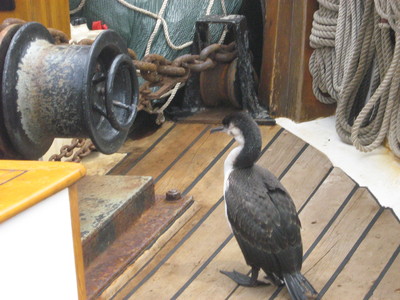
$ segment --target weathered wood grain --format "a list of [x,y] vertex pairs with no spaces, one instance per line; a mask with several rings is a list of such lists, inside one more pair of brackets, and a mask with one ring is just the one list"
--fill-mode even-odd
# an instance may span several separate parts
[[168,134],[168,138],[165,138],[131,169],[127,173],[127,175],[132,175],[151,176],[155,178],[172,162],[173,162],[177,155],[191,143],[207,126],[203,124],[177,124],[175,128]]
[[374,292],[370,299],[375,300],[398,300],[400,297],[400,255],[397,255],[397,257],[394,261],[390,268],[385,275],[379,285]]
[[[390,210],[385,210],[374,225],[350,260],[325,295],[324,298],[329,299],[362,299],[366,295],[376,279],[394,252],[400,244],[400,226]],[[398,284],[400,288],[400,280]],[[390,292],[390,288],[386,291]]]

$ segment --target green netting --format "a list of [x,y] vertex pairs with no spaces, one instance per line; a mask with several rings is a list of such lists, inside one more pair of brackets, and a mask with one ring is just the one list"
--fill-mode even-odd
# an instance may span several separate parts
[[[147,44],[156,24],[156,19],[126,7],[116,0],[86,0],[86,3],[81,11],[70,17],[85,17],[90,25],[94,21],[101,20],[111,28],[116,31],[126,40],[128,47],[134,50],[138,54],[139,58],[143,58]],[[204,16],[209,4],[209,0],[170,0],[166,8],[163,16],[167,23],[171,40],[174,45],[180,45],[193,40],[193,36],[195,28],[195,22],[199,17]],[[180,50],[173,50],[167,44],[162,26],[161,26],[153,41],[150,53],[160,54],[170,59],[190,52],[190,47]],[[154,13],[158,14],[162,6],[163,0],[125,0],[126,2]],[[227,14],[233,14],[237,13],[242,3],[242,0],[225,0],[225,5]],[[222,25],[214,25],[210,27],[210,33],[212,37],[212,42],[217,42],[221,35],[223,29]],[[215,0],[214,4],[210,12],[211,15],[223,15],[223,8],[220,0]],[[78,6],[81,0],[70,0],[70,9],[72,10]]]

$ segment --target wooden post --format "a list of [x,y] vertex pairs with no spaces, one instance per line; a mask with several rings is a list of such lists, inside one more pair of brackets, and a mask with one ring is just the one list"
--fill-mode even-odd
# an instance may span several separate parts
[[54,28],[62,31],[70,37],[69,0],[15,0],[15,10],[11,11],[0,11],[0,24],[4,19],[11,18],[18,18],[27,21],[35,21],[40,23],[49,28]]
[[269,106],[272,117],[287,117],[297,121],[304,121],[334,114],[335,105],[328,105],[320,103],[312,93],[312,78],[310,74],[308,64],[313,49],[309,45],[309,37],[311,30],[313,14],[318,8],[317,0],[300,1],[296,0],[287,0],[269,1],[265,0],[265,11],[262,67],[260,76],[259,95],[261,102]]

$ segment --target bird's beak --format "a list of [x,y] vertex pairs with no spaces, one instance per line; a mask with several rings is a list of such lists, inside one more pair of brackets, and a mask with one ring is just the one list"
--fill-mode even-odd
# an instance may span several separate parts
[[210,133],[216,133],[214,132],[224,131],[225,129],[225,127],[223,126],[219,126],[221,127],[212,128],[210,131]]

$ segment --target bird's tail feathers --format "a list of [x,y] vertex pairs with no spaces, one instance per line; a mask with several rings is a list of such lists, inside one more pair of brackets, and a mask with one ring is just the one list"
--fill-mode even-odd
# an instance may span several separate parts
[[289,274],[285,274],[283,275],[285,283],[290,295],[292,300],[303,300],[316,299],[316,298],[318,294],[311,284],[310,283],[300,272],[295,272],[297,273]]

